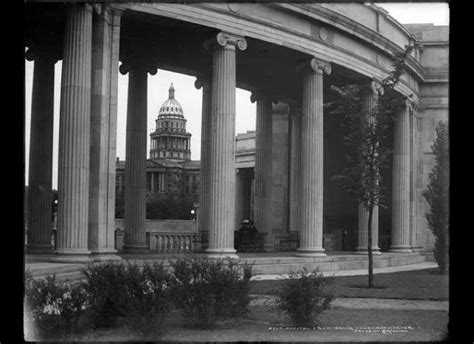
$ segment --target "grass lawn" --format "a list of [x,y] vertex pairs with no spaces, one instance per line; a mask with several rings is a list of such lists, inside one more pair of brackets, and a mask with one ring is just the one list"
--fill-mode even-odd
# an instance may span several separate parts
[[[74,336],[71,340],[85,342],[106,342],[152,341],[219,342],[245,341],[252,342],[256,341],[303,342],[323,342],[346,341],[355,342],[378,341],[440,341],[446,337],[447,331],[448,313],[444,311],[406,311],[396,310],[350,309],[329,309],[319,316],[319,328],[300,328],[294,327],[286,316],[278,313],[274,306],[252,306],[247,317],[235,319],[220,320],[213,329],[194,329],[183,327],[183,320],[177,311],[172,311],[166,318],[160,335],[150,336],[137,335],[124,326],[105,329],[88,330],[81,334]],[[30,340],[38,338],[26,337]]]
[[[443,301],[448,300],[449,293],[448,288],[448,275],[438,275],[436,269],[425,269],[427,270],[408,271],[392,273],[374,274],[375,286],[380,288],[366,288],[368,281],[368,276],[351,276],[333,277],[333,284],[326,289],[333,294],[335,297],[380,298],[422,300],[434,300]],[[285,282],[281,280],[275,280],[271,281],[250,281],[250,294],[261,294],[274,295],[276,290]]]

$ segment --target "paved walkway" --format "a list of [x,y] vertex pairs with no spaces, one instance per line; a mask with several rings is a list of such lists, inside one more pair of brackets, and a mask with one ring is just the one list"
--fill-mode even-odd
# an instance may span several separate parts
[[[425,262],[421,263],[411,264],[391,267],[379,268],[374,268],[374,274],[387,273],[428,269],[436,268],[438,267],[437,263],[433,262]],[[321,272],[325,276],[332,276],[337,277],[341,276],[345,276],[368,275],[368,269],[361,269],[359,270],[345,270],[339,271]],[[258,275],[251,278],[252,281],[269,280],[275,280],[284,279],[288,278],[288,274],[276,274],[274,275]]]
[[[416,310],[439,311],[449,311],[449,301],[410,300],[396,299],[386,299],[364,298],[335,298],[331,303],[331,308],[357,309],[400,310]],[[274,306],[276,304],[277,296],[269,295],[253,294],[252,297],[251,305],[257,306],[260,305]]]

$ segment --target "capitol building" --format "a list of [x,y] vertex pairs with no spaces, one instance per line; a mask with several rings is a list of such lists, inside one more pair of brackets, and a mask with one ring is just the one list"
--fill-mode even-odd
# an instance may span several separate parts
[[[179,102],[175,99],[175,90],[172,83],[169,89],[169,97],[160,107],[156,121],[155,131],[151,133],[150,137],[151,141],[150,147],[149,158],[146,162],[146,178],[147,194],[156,193],[165,193],[176,196],[183,196],[188,200],[192,202],[199,202],[199,194],[200,162],[191,160],[191,133],[186,131],[186,121],[182,107]],[[125,191],[125,161],[117,159],[116,176],[116,193],[122,193]]]

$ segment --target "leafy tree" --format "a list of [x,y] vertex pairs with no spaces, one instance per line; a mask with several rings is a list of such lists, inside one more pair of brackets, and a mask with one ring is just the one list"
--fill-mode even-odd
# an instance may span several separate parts
[[435,156],[435,165],[429,176],[429,184],[423,194],[429,205],[429,210],[425,215],[429,226],[435,237],[434,255],[439,267],[441,273],[446,274],[449,269],[449,169],[449,132],[447,122],[439,122],[436,128],[436,132],[437,136],[432,147],[433,152]]
[[357,85],[347,85],[342,87],[330,86],[338,95],[336,100],[325,105],[331,109],[331,114],[342,115],[343,119],[341,124],[345,131],[344,142],[346,149],[345,157],[347,164],[340,175],[332,177],[368,211],[368,256],[369,260],[368,275],[368,288],[373,287],[373,280],[372,223],[373,210],[375,206],[386,207],[383,197],[382,177],[380,171],[388,166],[392,148],[390,140],[390,134],[395,114],[402,110],[406,99],[393,90],[399,81],[405,67],[405,61],[414,46],[408,46],[404,52],[396,54],[393,58],[393,69],[381,83],[384,91],[383,96],[379,97],[377,102],[371,109],[365,106],[362,98],[365,91]]
[[150,219],[186,219],[186,220],[190,218],[190,212],[193,207],[193,203],[185,198],[184,195],[174,195],[167,193],[152,193],[147,197],[146,210],[147,218]]

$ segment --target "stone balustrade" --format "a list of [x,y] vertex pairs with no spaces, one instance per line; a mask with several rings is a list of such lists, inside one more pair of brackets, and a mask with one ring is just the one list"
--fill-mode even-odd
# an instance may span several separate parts
[[[146,230],[146,244],[149,251],[156,253],[173,253],[200,252],[201,248],[201,240],[202,234],[197,231],[197,226],[196,221],[184,220],[146,220],[145,228]],[[119,251],[123,250],[124,224],[122,219],[116,219],[115,224],[116,230],[115,249]]]
[[200,233],[175,233],[168,232],[164,233],[160,232],[146,232],[148,249],[152,252],[163,253],[184,253],[195,252],[200,250]]

